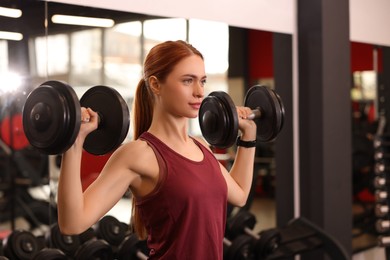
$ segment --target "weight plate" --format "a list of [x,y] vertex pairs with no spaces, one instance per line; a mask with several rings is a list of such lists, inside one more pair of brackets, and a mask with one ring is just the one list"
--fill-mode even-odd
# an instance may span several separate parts
[[282,104],[281,100],[274,91],[264,86],[256,85],[249,89],[245,97],[244,103],[246,107],[250,107],[252,110],[256,109],[260,109],[261,113],[260,117],[254,119],[257,126],[257,140],[260,142],[269,142],[274,140],[280,131],[282,127],[284,119],[284,108]]
[[230,218],[227,223],[227,231],[229,235],[229,237],[236,237],[241,234],[245,233],[244,229],[246,228],[253,229],[255,225],[257,222],[256,218],[252,213],[245,211],[239,211],[236,215]]
[[17,114],[10,117],[9,116],[4,118],[1,123],[1,137],[4,142],[10,147],[15,150],[21,150],[25,148],[29,145],[29,142],[24,132],[22,119],[22,115],[21,114]]
[[126,231],[123,226],[119,221],[119,220],[112,216],[108,215],[106,215],[96,224],[95,229],[96,227],[96,232],[99,238],[103,239],[109,243],[110,245],[117,246],[122,242],[125,237]]
[[58,224],[53,224],[50,229],[50,231],[47,235],[46,239],[47,239],[49,246],[51,243],[54,247],[59,249],[69,256],[73,256],[77,250],[80,245],[80,241],[77,235],[62,235],[59,229]]
[[238,235],[232,242],[227,251],[226,259],[233,260],[240,260],[253,259],[252,255],[253,249],[253,239],[250,237],[246,235]]
[[273,92],[275,95],[279,103],[281,116],[280,125],[278,133],[282,130],[284,124],[285,110],[283,102],[280,96],[274,91]]
[[93,239],[87,241],[80,246],[77,251],[74,258],[76,260],[94,259],[105,260],[110,260],[114,259],[113,256],[113,252],[112,248],[105,240],[99,239]]
[[66,260],[70,259],[60,250],[55,248],[44,248],[36,254],[33,258],[32,260]]
[[278,229],[270,229],[262,231],[259,235],[260,239],[256,241],[254,248],[255,256],[256,254],[257,259],[265,259],[277,249],[281,241],[281,235]]
[[113,88],[105,86],[95,86],[86,91],[80,100],[81,107],[88,107],[98,113],[100,118],[98,129],[90,133],[87,137],[84,144],[84,149],[88,152],[94,155],[102,155],[112,151],[122,144],[126,137],[129,129],[130,121],[130,116],[127,104],[120,94]]
[[28,96],[25,104],[23,108],[23,125],[26,136],[31,145],[43,153],[48,154],[60,154],[66,151],[75,141],[80,128],[81,114],[81,110],[76,93],[73,88],[66,84],[58,81],[47,81],[32,91]]
[[137,253],[139,242],[139,241],[136,234],[133,233],[133,234],[126,236],[118,248],[118,250],[117,254],[118,260],[135,259],[135,257]]
[[202,134],[208,143],[213,146],[223,149],[230,147],[234,144],[238,135],[238,117],[236,107],[230,96],[226,93],[222,91],[213,91],[202,102],[199,112],[199,122]]
[[11,259],[15,259],[26,260],[31,259],[31,256],[35,254],[40,250],[37,239],[33,234],[27,231],[19,230],[14,230],[5,240],[5,245],[4,252],[5,256]]

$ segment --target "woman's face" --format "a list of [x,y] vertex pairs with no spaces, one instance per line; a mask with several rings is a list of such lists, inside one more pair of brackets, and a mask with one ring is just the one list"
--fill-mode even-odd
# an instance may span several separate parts
[[175,66],[173,70],[168,76],[164,82],[160,83],[160,99],[165,109],[166,109],[172,114],[179,117],[184,117],[193,118],[197,117],[200,106],[204,96],[204,85],[206,82],[206,78],[204,62],[202,58],[196,55],[192,55],[184,59]]

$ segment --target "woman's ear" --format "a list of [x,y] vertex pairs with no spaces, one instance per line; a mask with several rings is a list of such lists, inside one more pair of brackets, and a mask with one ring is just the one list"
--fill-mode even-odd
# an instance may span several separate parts
[[159,95],[160,89],[160,85],[158,79],[154,76],[150,76],[149,79],[149,84],[150,88],[154,94]]

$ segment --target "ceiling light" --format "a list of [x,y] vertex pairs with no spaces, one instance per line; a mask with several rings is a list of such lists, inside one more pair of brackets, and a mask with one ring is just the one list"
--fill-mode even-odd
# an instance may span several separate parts
[[0,39],[10,40],[19,41],[23,39],[23,35],[21,33],[13,32],[4,31],[0,31]]
[[61,24],[78,25],[84,26],[101,27],[111,27],[115,24],[113,20],[111,19],[101,18],[85,17],[79,16],[61,15],[55,14],[57,15],[53,15],[51,19],[53,23]]
[[0,16],[2,16],[14,18],[18,18],[22,16],[22,11],[18,9],[10,8],[0,7]]

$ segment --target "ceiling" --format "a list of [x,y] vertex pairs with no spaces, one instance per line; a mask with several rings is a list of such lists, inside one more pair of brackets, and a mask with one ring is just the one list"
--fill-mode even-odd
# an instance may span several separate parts
[[[96,17],[107,18],[111,18],[117,23],[128,21],[149,19],[157,16],[152,16],[140,14],[90,7],[51,2],[40,1],[36,0],[0,0],[0,7],[8,7],[21,9],[23,13],[22,17],[18,18],[9,18],[0,16],[0,31],[4,31],[19,32],[23,34],[25,39],[31,36],[46,35],[45,20],[46,17],[50,17],[54,14],[74,15]],[[47,28],[48,34],[73,31],[83,29],[83,27],[70,25],[62,25],[54,24],[49,20]]]

